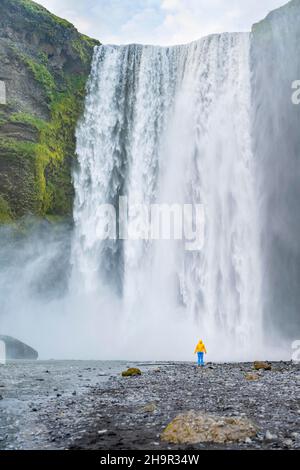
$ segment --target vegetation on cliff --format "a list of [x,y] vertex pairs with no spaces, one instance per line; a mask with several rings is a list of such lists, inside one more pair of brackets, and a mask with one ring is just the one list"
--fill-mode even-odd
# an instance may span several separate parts
[[[71,178],[72,164],[75,153],[75,127],[83,108],[86,81],[89,75],[91,61],[94,47],[98,42],[78,33],[70,23],[57,17],[30,0],[1,0],[0,11],[0,49],[1,81],[3,69],[7,80],[7,103],[0,105],[0,223],[6,223],[29,213],[40,216],[67,216],[71,214],[73,197],[73,188]],[[24,92],[18,88],[22,79]]]

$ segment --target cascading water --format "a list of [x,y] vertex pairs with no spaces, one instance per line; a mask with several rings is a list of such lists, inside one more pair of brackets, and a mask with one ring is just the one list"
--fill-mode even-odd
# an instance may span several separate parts
[[[84,114],[77,128],[78,165],[74,172],[75,199],[74,206],[75,227],[28,221],[24,236],[8,227],[0,227],[0,333],[15,336],[36,348],[42,358],[161,359],[191,359],[194,345],[201,336],[206,342],[210,360],[273,359],[292,358],[292,339],[299,339],[299,292],[300,260],[299,237],[299,191],[300,107],[291,102],[292,82],[300,79],[299,44],[300,0],[293,0],[287,6],[272,13],[249,34],[231,34],[213,35],[188,45],[165,48],[145,46],[103,46],[95,49]],[[127,196],[130,220],[140,224],[137,207],[141,204],[202,204],[205,212],[204,243],[200,251],[188,251],[183,240],[164,240],[102,239],[105,217],[101,208],[109,203],[118,208],[119,196]]]
[[[175,354],[178,341],[193,344],[198,336],[203,335],[218,357],[245,357],[249,354],[252,336],[255,332],[257,348],[260,343],[262,316],[258,219],[255,186],[255,162],[251,150],[250,127],[250,105],[249,34],[225,34],[211,36],[188,45],[165,48],[145,46],[101,46],[95,51],[84,117],[77,130],[77,148],[79,165],[74,175],[76,196],[74,209],[75,231],[73,246],[73,266],[72,287],[85,286],[88,292],[109,289],[121,297],[120,331],[127,331],[127,344],[137,344],[140,337],[147,357],[155,357],[155,350],[170,357],[182,357],[182,350]],[[118,196],[127,196],[129,207],[143,203],[193,204],[202,203],[205,211],[205,241],[202,251],[186,251],[181,241],[101,240],[103,213],[99,208],[104,204],[117,204]],[[102,328],[108,328],[106,316]]]

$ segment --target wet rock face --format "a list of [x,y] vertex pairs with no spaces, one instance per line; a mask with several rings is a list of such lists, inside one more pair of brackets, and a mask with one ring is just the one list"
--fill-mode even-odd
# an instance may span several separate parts
[[34,360],[38,359],[38,352],[29,346],[22,342],[14,338],[7,336],[0,335],[0,339],[5,345],[5,356],[6,360]]
[[[6,91],[6,106],[3,105],[1,110],[7,117],[9,108],[16,112],[24,112],[29,113],[43,119],[49,119],[49,111],[46,98],[42,88],[36,80],[28,67],[23,63],[17,50],[23,48],[18,41],[20,40],[11,34],[10,38],[3,37],[3,32],[0,21],[0,30],[1,34],[0,43],[0,79],[5,83]],[[1,136],[5,136],[4,130],[1,129]],[[0,6],[0,15],[2,8],[4,11],[4,6]]]
[[187,413],[178,415],[166,428],[161,435],[162,441],[168,442],[174,444],[194,444],[208,442],[219,444],[244,441],[256,435],[258,431],[257,427],[248,419],[241,417],[224,417],[191,411]]

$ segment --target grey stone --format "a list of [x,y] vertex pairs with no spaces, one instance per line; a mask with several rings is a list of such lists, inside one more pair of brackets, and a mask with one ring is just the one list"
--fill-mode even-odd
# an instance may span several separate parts
[[12,337],[8,336],[0,335],[0,339],[5,345],[5,360],[34,360],[38,359],[38,352],[34,349],[26,344]]

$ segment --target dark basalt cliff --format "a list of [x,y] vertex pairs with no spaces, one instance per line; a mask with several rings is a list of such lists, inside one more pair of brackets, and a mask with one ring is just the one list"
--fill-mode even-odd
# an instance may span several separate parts
[[83,106],[86,82],[89,75],[94,46],[100,43],[79,33],[70,23],[57,17],[30,0],[0,0],[0,223],[7,223],[28,214],[51,218],[60,216],[65,217],[70,215],[72,210],[73,190],[71,179],[71,170],[75,152],[75,127]]

